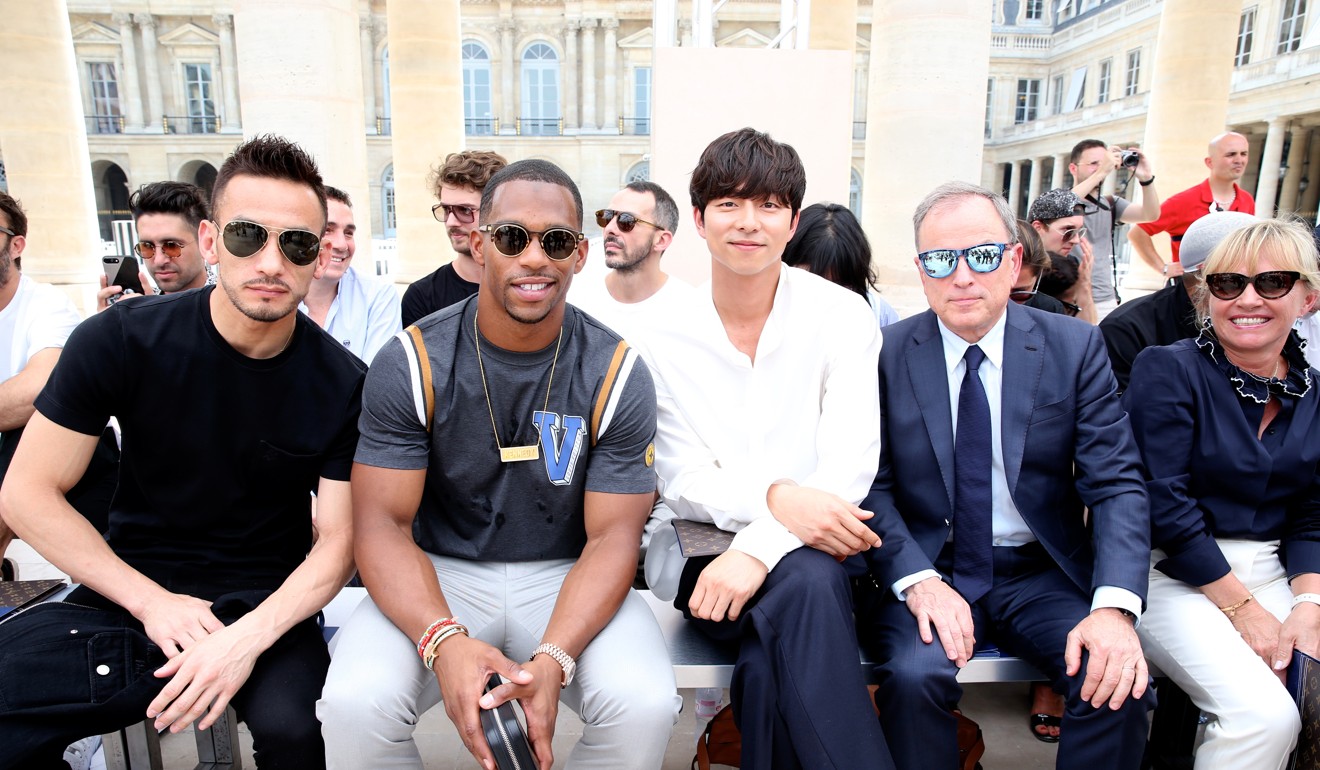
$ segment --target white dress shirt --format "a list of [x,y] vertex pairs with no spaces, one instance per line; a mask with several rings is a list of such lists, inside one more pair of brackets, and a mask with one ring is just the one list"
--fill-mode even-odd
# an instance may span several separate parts
[[570,285],[568,301],[603,323],[631,344],[647,334],[654,323],[667,324],[675,308],[688,301],[695,290],[691,285],[673,276],[669,276],[665,282],[653,295],[642,301],[633,303],[620,302],[612,296],[604,282],[604,276],[594,275],[585,279],[578,274]]
[[[368,364],[383,345],[401,330],[401,297],[391,284],[360,275],[351,265],[340,279],[336,295],[327,313],[323,328],[346,348]],[[299,308],[304,313],[309,312],[305,303],[300,303]]]

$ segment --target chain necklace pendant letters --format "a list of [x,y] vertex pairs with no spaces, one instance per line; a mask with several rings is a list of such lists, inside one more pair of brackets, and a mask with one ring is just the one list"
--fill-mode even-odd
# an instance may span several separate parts
[[500,447],[500,454],[501,462],[507,463],[538,460],[540,456],[539,453],[539,445],[530,445],[526,446],[520,446]]
[[[491,421],[492,429],[502,463],[533,461],[540,459],[539,444],[520,446],[502,446],[498,432],[486,379],[480,347],[480,333],[477,323],[477,318],[474,313],[474,338],[483,388]],[[562,322],[550,371],[543,411],[548,410],[548,401],[563,335]]]

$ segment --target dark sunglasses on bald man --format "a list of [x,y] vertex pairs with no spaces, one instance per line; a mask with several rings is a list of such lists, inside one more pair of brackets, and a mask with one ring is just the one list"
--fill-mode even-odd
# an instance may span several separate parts
[[1219,300],[1229,301],[1238,298],[1249,284],[1253,286],[1257,295],[1264,299],[1278,299],[1288,294],[1302,275],[1297,271],[1268,271],[1259,273],[1251,277],[1236,273],[1216,273],[1205,276],[1205,282],[1210,293]]
[[490,240],[498,252],[509,257],[518,257],[529,247],[533,236],[537,236],[542,250],[548,258],[554,261],[563,261],[572,257],[585,235],[562,227],[551,228],[540,232],[531,231],[521,225],[513,223],[483,225],[479,230],[490,234]]
[[439,203],[432,206],[433,217],[441,223],[445,222],[451,213],[460,224],[471,224],[475,219],[478,211],[475,207],[464,205]]
[[603,228],[608,226],[612,220],[617,220],[619,230],[624,233],[630,233],[638,223],[648,225],[658,230],[665,230],[660,225],[644,220],[631,213],[609,209],[603,209],[595,212],[597,224]]
[[321,235],[305,230],[297,229],[282,229],[242,220],[233,220],[223,226],[222,231],[224,247],[235,257],[244,258],[254,255],[264,247],[272,234],[276,234],[279,250],[288,261],[297,266],[306,266],[315,261],[321,248]]

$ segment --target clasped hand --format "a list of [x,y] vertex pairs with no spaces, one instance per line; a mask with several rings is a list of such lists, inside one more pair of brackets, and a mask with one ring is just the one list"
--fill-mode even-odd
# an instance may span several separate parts
[[1080,671],[1083,648],[1090,654],[1080,696],[1095,708],[1100,708],[1107,702],[1112,711],[1119,709],[1128,696],[1138,699],[1143,696],[1149,681],[1148,668],[1132,621],[1115,608],[1100,608],[1093,611],[1068,633],[1065,655],[1066,673],[1073,677]]
[[775,518],[803,543],[826,553],[839,560],[880,545],[880,537],[864,523],[872,514],[834,494],[822,490],[777,482],[767,492],[767,504]]

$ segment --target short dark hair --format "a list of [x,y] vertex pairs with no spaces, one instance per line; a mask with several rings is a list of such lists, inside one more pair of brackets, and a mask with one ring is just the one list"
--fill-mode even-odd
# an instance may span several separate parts
[[676,202],[662,187],[653,182],[640,180],[628,183],[624,188],[640,193],[650,193],[655,200],[655,210],[653,216],[661,227],[671,233],[676,233],[679,223],[679,214]]
[[769,135],[749,127],[724,134],[706,147],[692,173],[689,189],[692,205],[704,216],[704,209],[711,200],[727,197],[757,200],[776,199],[790,206],[794,215],[800,210],[806,187],[805,169],[797,152],[790,145],[773,140]]
[[1042,293],[1058,298],[1075,285],[1079,277],[1078,272],[1079,266],[1071,257],[1054,254],[1049,254],[1050,264],[1049,269],[1042,274],[1038,290]]
[[850,210],[842,205],[833,203],[816,203],[803,209],[794,235],[785,248],[782,258],[787,265],[802,267],[866,298],[877,279],[871,264],[872,252],[862,227]]
[[217,175],[212,192],[212,209],[218,211],[224,191],[234,177],[242,175],[287,181],[308,186],[313,190],[319,202],[324,221],[328,216],[325,187],[319,171],[313,158],[297,144],[283,137],[271,134],[263,134],[239,145],[223,164]]
[[1070,156],[1070,164],[1077,164],[1083,153],[1090,149],[1097,148],[1107,149],[1108,145],[1104,142],[1096,139],[1088,139],[1080,141],[1073,147]]
[[328,185],[325,185],[325,192],[327,200],[334,200],[343,204],[351,209],[352,205],[351,199],[346,192],[339,188]]
[[146,214],[168,214],[181,216],[195,231],[202,221],[210,218],[209,208],[205,191],[196,185],[183,182],[163,181],[142,186],[130,196],[129,205],[134,221]]
[[582,198],[578,187],[568,174],[555,164],[541,159],[528,159],[514,162],[496,172],[482,190],[479,215],[482,222],[486,222],[489,216],[495,191],[505,183],[513,181],[526,181],[548,183],[566,188],[571,194],[575,203],[576,222],[575,227],[581,229],[584,214]]
[[0,190],[0,212],[4,212],[9,222],[9,229],[14,231],[15,237],[27,235],[28,220],[19,200]]
[[468,150],[448,154],[443,162],[433,173],[433,191],[436,198],[441,199],[441,185],[470,188],[481,192],[496,173],[508,165],[508,161],[501,155],[492,151]]

